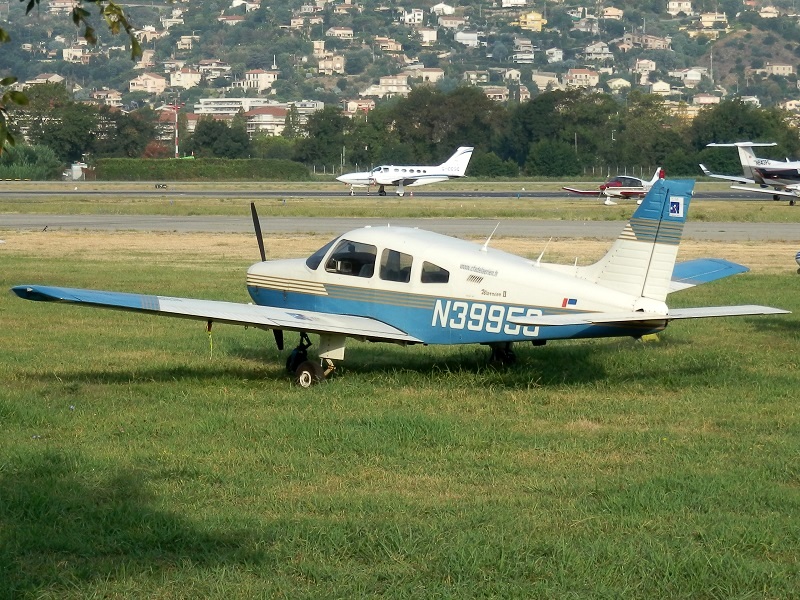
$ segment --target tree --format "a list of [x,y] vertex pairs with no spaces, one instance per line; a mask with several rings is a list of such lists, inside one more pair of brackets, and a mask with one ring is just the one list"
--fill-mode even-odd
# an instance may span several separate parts
[[188,145],[190,151],[198,157],[235,158],[245,158],[249,156],[250,144],[246,132],[240,127],[229,127],[224,122],[211,118],[204,117],[199,120]]
[[94,153],[99,122],[99,115],[97,109],[88,105],[73,103],[69,103],[51,112],[50,118],[42,123],[39,128],[31,130],[30,137],[34,142],[48,146],[52,149],[61,161],[69,163],[81,160],[85,154]]
[[46,146],[17,145],[10,148],[0,156],[0,179],[18,179],[49,180],[56,179],[60,176],[62,163],[51,149]]
[[508,160],[504,161],[493,152],[487,152],[475,151],[469,164],[467,171],[467,176],[478,177],[516,177],[519,173],[519,167],[514,161]]
[[102,130],[95,143],[95,156],[100,157],[115,157],[136,158],[141,157],[149,143],[154,139],[156,131],[155,125],[156,119],[154,112],[147,107],[127,114],[121,111],[111,109],[107,107],[102,107],[99,112],[99,118],[102,126]]
[[567,143],[559,141],[543,140],[532,145],[525,166],[526,173],[530,175],[557,177],[577,175],[580,171],[573,149]]
[[285,159],[290,160],[294,152],[294,144],[292,140],[279,136],[271,136],[264,133],[260,133],[255,135],[251,141],[251,147],[253,155],[258,158],[273,159]]
[[286,115],[283,129],[281,135],[283,138],[290,139],[296,139],[300,134],[300,122],[298,110],[293,103],[289,108]]
[[[84,8],[83,4],[95,4],[98,9],[98,16],[102,18],[112,34],[117,34],[123,31],[129,36],[132,59],[142,55],[142,51],[132,26],[120,5],[116,4],[113,0],[84,0],[74,6],[71,13],[71,18],[74,24],[83,30],[80,35],[89,43],[94,45],[97,41],[96,31],[89,22],[90,12]],[[23,105],[27,104],[26,94],[6,88],[16,82],[16,77],[11,76],[0,80],[0,88],[3,92],[0,98],[0,154],[7,143],[14,145],[14,138],[9,130],[9,108],[11,104]],[[39,6],[40,0],[28,0],[26,7],[26,15]],[[5,43],[11,40],[9,33],[4,29],[0,28],[0,43]]]
[[327,106],[322,110],[316,112],[309,116],[305,128],[307,136],[299,139],[296,147],[295,160],[306,163],[321,163],[328,164],[339,163],[341,158],[341,151],[345,144],[344,133],[348,126],[347,117],[343,116],[340,109],[334,106]]

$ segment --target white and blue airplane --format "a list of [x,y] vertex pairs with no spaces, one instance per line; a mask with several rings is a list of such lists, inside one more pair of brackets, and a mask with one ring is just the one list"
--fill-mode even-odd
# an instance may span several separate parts
[[378,195],[386,196],[385,186],[397,186],[396,195],[403,196],[405,192],[405,187],[413,187],[446,181],[452,178],[464,177],[474,149],[473,147],[459,147],[449,159],[440,165],[432,166],[406,166],[384,165],[373,168],[371,171],[343,174],[335,179],[350,186],[350,195],[354,195],[354,187],[365,187],[370,188],[375,185],[379,186]]
[[[605,256],[591,266],[549,264],[489,248],[489,239],[482,245],[414,228],[394,227],[366,227],[349,231],[329,242],[307,258],[266,261],[257,216],[253,213],[262,259],[248,269],[246,281],[252,304],[33,285],[14,286],[13,292],[24,299],[75,304],[202,320],[210,328],[213,322],[251,326],[274,331],[278,348],[283,349],[283,331],[300,332],[300,343],[287,359],[287,368],[304,388],[324,379],[344,357],[347,338],[404,345],[423,344],[488,344],[494,362],[514,363],[513,344],[519,341],[542,345],[551,340],[627,336],[636,338],[662,331],[671,321],[691,318],[781,314],[786,310],[754,305],[669,309],[665,301],[668,293],[745,271],[747,267],[719,259],[698,259],[676,265],[676,258],[693,190],[694,181],[661,180],[656,182]],[[318,360],[308,360],[309,334],[319,334]]]

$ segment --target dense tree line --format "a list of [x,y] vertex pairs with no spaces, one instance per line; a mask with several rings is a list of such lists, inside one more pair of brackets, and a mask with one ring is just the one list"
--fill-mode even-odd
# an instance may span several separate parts
[[[447,158],[461,144],[477,148],[467,174],[481,177],[546,176],[573,176],[588,170],[599,172],[619,168],[647,170],[662,165],[671,175],[697,175],[699,161],[714,169],[735,174],[740,170],[736,153],[706,148],[707,143],[749,140],[777,142],[770,157],[800,156],[800,138],[787,113],[774,108],[762,109],[733,99],[703,110],[691,122],[674,115],[660,97],[633,91],[623,102],[608,94],[572,90],[543,92],[526,102],[503,105],[488,99],[478,87],[460,86],[449,92],[430,87],[419,87],[406,97],[386,101],[367,114],[348,119],[336,105],[312,114],[303,128],[297,124],[297,114],[290,111],[283,136],[275,139],[260,134],[248,139],[244,115],[238,115],[229,123],[209,118],[200,119],[192,136],[185,135],[185,118],[180,117],[181,153],[210,158],[281,158],[321,167],[364,168],[383,163],[437,163]],[[33,143],[49,148],[65,164],[79,159],[171,157],[171,142],[159,140],[158,115],[147,107],[130,112],[72,102],[60,85],[41,85],[29,91],[30,103],[15,112],[15,121]]]
[[502,105],[488,99],[477,87],[459,87],[449,93],[430,88],[417,88],[408,96],[382,104],[366,116],[349,120],[332,108],[318,114],[307,123],[307,136],[298,140],[293,158],[308,163],[340,164],[343,149],[347,164],[365,166],[389,162],[437,162],[446,158],[458,145],[474,145],[477,151],[468,173],[475,176],[496,176],[520,173],[533,176],[574,175],[591,168],[603,170],[610,167],[649,168],[662,165],[670,174],[698,175],[698,162],[732,173],[740,171],[736,153],[705,148],[708,143],[756,140],[777,142],[771,155],[779,157],[800,155],[800,138],[787,113],[775,108],[762,109],[733,99],[705,109],[692,121],[673,115],[660,97],[633,91],[623,103],[608,94],[572,90],[543,92],[527,102]]

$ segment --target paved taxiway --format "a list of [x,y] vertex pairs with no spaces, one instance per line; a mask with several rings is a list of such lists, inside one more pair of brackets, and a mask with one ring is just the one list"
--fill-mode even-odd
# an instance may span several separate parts
[[[498,224],[497,236],[575,238],[616,238],[620,233],[624,224],[620,221],[575,221],[520,219],[461,219],[457,218],[427,219],[330,218],[325,217],[267,217],[260,220],[266,237],[270,232],[285,233],[337,235],[357,227],[387,225],[416,227],[454,236],[488,236]],[[251,233],[254,227],[250,218],[223,216],[177,216],[0,214],[0,230],[44,230],[149,231],[234,233]],[[800,241],[800,223],[768,223],[696,222],[688,221],[684,231],[684,239],[716,241]]]

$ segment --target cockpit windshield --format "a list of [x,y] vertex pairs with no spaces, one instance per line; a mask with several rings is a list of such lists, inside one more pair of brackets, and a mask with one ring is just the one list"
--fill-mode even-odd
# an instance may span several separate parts
[[335,238],[326,244],[315,252],[306,260],[306,266],[312,270],[316,270],[329,250],[337,240],[339,238]]

